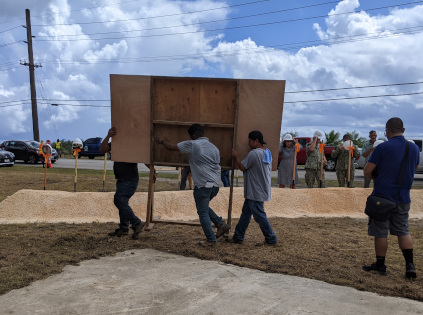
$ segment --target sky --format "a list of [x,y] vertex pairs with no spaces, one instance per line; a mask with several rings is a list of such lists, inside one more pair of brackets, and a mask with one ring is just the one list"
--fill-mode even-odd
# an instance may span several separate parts
[[0,2],[0,141],[33,139],[31,102],[28,67],[20,64],[28,61],[28,50],[26,42],[25,9],[30,9],[33,40],[35,71],[40,137],[45,140],[104,137],[111,125],[109,74],[249,79],[286,80],[285,100],[282,118],[281,134],[294,131],[300,136],[310,136],[318,129],[328,133],[333,130],[342,134],[355,131],[367,139],[369,130],[375,129],[382,138],[385,124],[390,117],[400,117],[404,122],[406,137],[423,137],[423,63],[421,58],[423,49],[423,1],[401,0],[346,0],[340,1],[318,0],[191,0],[182,1],[166,0],[16,0]]

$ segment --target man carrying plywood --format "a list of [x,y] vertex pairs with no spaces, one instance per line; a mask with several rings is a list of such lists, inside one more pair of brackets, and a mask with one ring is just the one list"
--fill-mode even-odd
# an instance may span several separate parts
[[[189,154],[189,160],[190,168],[194,183],[194,198],[201,225],[207,240],[198,243],[203,246],[215,246],[217,243],[217,239],[229,230],[231,226],[224,223],[223,219],[216,214],[209,206],[210,201],[218,194],[221,174],[220,161],[220,153],[218,148],[210,142],[208,138],[204,137],[204,130],[202,126],[198,124],[194,124],[189,127],[188,132],[191,140],[181,142],[176,144],[164,139],[156,139],[157,143],[162,145],[168,150],[179,151],[182,153]],[[211,223],[212,221],[217,228],[216,234],[214,234]]]
[[265,237],[264,245],[275,245],[278,241],[276,236],[273,231],[264,209],[264,201],[269,201],[271,198],[271,182],[272,156],[270,150],[264,147],[265,142],[261,132],[256,130],[249,133],[248,138],[248,143],[251,150],[245,159],[241,162],[236,149],[232,149],[232,156],[235,160],[238,167],[244,174],[244,197],[245,199],[241,215],[233,236],[228,242],[233,243],[242,244],[245,238],[245,234],[252,216],[259,225],[262,232]]

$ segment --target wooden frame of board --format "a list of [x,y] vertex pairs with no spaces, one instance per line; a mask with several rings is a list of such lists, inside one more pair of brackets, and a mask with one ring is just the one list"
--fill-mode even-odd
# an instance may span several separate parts
[[[285,81],[205,78],[111,75],[112,125],[118,128],[118,133],[113,139],[112,161],[147,163],[151,164],[149,182],[146,221],[146,228],[150,228],[156,223],[163,223],[197,225],[200,223],[165,220],[154,218],[154,165],[173,166],[177,167],[188,166],[188,156],[175,151],[168,151],[162,147],[154,144],[154,138],[166,138],[176,143],[189,139],[187,129],[192,123],[199,123],[205,128],[205,136],[220,149],[222,170],[233,170],[235,165],[231,155],[232,148],[237,148],[240,157],[244,157],[249,153],[248,140],[248,133],[253,130],[259,130],[263,132],[265,140],[274,157],[272,165],[273,170],[277,170],[277,162],[285,85]],[[227,222],[231,223],[234,172],[232,171]]]

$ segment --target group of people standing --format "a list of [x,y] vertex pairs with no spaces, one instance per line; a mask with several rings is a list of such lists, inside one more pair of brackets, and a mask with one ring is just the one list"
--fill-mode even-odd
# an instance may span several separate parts
[[[404,129],[402,119],[394,117],[387,121],[385,134],[389,140],[367,154],[368,160],[364,170],[366,178],[375,180],[372,194],[385,197],[397,203],[398,207],[387,221],[381,223],[369,217],[368,234],[374,238],[376,262],[362,267],[366,271],[374,271],[386,276],[385,258],[388,246],[387,238],[388,232],[398,237],[398,242],[405,258],[407,278],[417,278],[413,258],[413,246],[408,227],[408,214],[410,207],[410,191],[419,160],[419,148],[413,143],[405,146]],[[220,153],[217,147],[205,137],[203,126],[194,123],[188,129],[190,140],[174,143],[166,139],[155,139],[155,145],[161,145],[167,150],[178,151],[189,156],[189,164],[195,187],[193,193],[198,215],[206,240],[198,243],[205,247],[217,246],[217,239],[229,231],[231,227],[209,207],[210,201],[218,194],[221,178]],[[264,202],[271,200],[271,182],[272,156],[260,131],[255,130],[248,133],[248,143],[250,150],[246,157],[241,160],[236,149],[232,149],[232,155],[238,168],[244,173],[244,202],[241,215],[232,237],[227,239],[228,243],[242,244],[252,216],[258,224],[264,236],[264,245],[275,245],[278,241],[264,210]],[[135,192],[139,177],[136,163],[114,162],[114,171],[117,181],[116,185],[115,204],[119,211],[120,221],[119,228],[109,234],[111,236],[127,235],[131,223],[133,231],[132,239],[137,239],[145,224],[134,214],[128,202]],[[312,141],[306,145],[307,154],[306,173],[307,186],[320,176],[318,171],[322,156],[319,152],[319,145],[323,134],[317,130]],[[294,165],[295,150],[292,137],[285,135],[282,147],[282,167],[292,170]],[[350,149],[337,148],[333,153],[341,162],[337,171],[344,180],[347,175],[342,157],[345,151],[349,153]],[[111,145],[108,140],[118,132],[113,126],[101,145],[100,152],[105,153],[110,151]],[[278,181],[280,185],[292,185],[291,188],[295,188],[295,176],[292,184],[292,174],[284,177],[288,181]],[[398,177],[401,172],[405,173],[401,187],[398,188]],[[374,141],[375,135],[371,132],[370,141]],[[401,164],[406,165],[405,171],[401,171]],[[212,223],[216,226],[217,230],[214,234]],[[405,148],[410,151],[405,155]]]
[[[353,188],[355,171],[354,160],[357,160],[360,156],[358,149],[351,140],[349,135],[345,134],[342,139],[343,143],[335,148],[331,153],[331,157],[336,160],[336,164],[335,169],[339,187],[343,187],[347,184]],[[325,175],[324,168],[327,164],[326,155],[321,153],[320,145],[322,142],[323,133],[318,129],[314,134],[311,142],[306,144],[306,149],[305,180],[307,188],[313,188],[316,181],[321,188],[325,187]],[[287,186],[293,189],[298,182],[298,171],[296,167],[295,154],[296,150],[295,146],[298,142],[293,138],[291,134],[286,134],[282,139],[279,153],[281,160],[278,169],[278,176],[277,183],[281,189]],[[374,144],[377,137],[376,131],[372,130],[369,133],[370,140],[364,143],[362,151],[366,164],[374,148]],[[371,179],[365,178],[364,183],[364,188],[369,188]],[[345,147],[344,143],[348,143],[349,147]]]

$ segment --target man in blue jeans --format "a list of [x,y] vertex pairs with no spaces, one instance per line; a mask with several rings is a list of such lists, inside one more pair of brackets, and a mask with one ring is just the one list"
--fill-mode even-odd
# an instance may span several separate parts
[[[156,139],[157,143],[162,145],[168,150],[179,151],[182,153],[189,154],[189,163],[194,185],[194,197],[198,214],[202,228],[206,237],[206,241],[201,241],[198,245],[205,246],[215,246],[217,243],[217,239],[227,232],[232,227],[228,224],[225,224],[221,217],[218,216],[209,206],[210,201],[218,194],[219,189],[221,169],[220,164],[220,153],[217,147],[210,142],[208,138],[204,137],[204,130],[202,126],[198,124],[194,124],[189,127],[188,132],[191,140],[181,142],[176,144],[164,139]],[[218,228],[216,234],[214,234],[211,222]]]
[[245,199],[241,215],[233,236],[228,242],[233,243],[242,244],[245,239],[245,234],[252,216],[259,225],[262,232],[265,238],[264,245],[275,245],[278,241],[276,236],[273,231],[264,209],[264,202],[271,200],[271,179],[272,157],[270,150],[264,147],[266,143],[263,139],[263,134],[259,131],[251,131],[248,136],[248,143],[251,150],[245,159],[241,162],[236,149],[232,149],[232,156],[235,160],[238,167],[243,173],[244,179],[244,197]]
[[[119,228],[109,234],[109,236],[115,236],[120,237],[124,235],[128,235],[129,227],[130,223],[133,230],[132,239],[138,239],[141,232],[145,224],[134,213],[132,209],[129,205],[129,200],[136,191],[138,185],[139,179],[138,167],[137,163],[114,162],[113,168],[116,180],[116,191],[114,197],[114,205],[118,208],[120,220]],[[106,153],[110,153],[111,149],[111,143],[109,143],[110,138],[117,134],[117,129],[113,127],[109,129],[107,136],[103,140],[100,147],[99,152],[104,154]]]
[[405,152],[407,140],[403,136],[404,130],[403,123],[400,118],[395,117],[387,120],[385,134],[389,141],[377,145],[364,169],[364,176],[369,179],[374,178],[374,190],[371,194],[384,197],[398,204],[397,210],[393,211],[389,220],[382,222],[369,218],[368,229],[368,235],[374,237],[374,243],[376,258],[376,262],[362,267],[364,271],[375,271],[382,275],[386,275],[385,257],[388,249],[388,232],[398,237],[398,243],[404,257],[406,265],[405,278],[416,278],[416,273],[413,258],[413,245],[409,230],[409,225],[408,220],[411,200],[410,197],[410,191],[414,179],[414,175],[419,163],[419,148],[413,143],[409,143],[408,153],[408,157],[405,161],[405,166],[403,178],[399,196],[398,195],[398,187],[401,170],[402,162],[405,157]]

